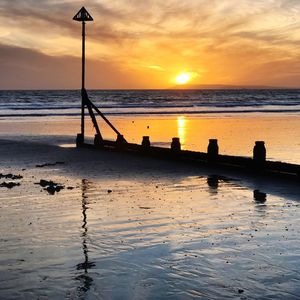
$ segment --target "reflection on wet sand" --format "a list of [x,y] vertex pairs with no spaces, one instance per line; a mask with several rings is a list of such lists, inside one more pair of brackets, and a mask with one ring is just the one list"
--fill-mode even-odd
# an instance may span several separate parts
[[86,194],[88,187],[89,183],[86,179],[82,179],[81,190],[82,188],[82,217],[83,215],[82,227],[83,231],[81,237],[82,235],[82,245],[84,260],[82,263],[77,264],[76,268],[79,272],[81,270],[83,271],[80,275],[76,276],[76,280],[80,281],[81,285],[78,287],[78,291],[81,292],[87,292],[90,288],[93,282],[93,278],[89,275],[88,270],[94,267],[96,263],[89,261],[88,251],[89,253],[87,240],[88,238],[87,216],[88,202],[88,197]]
[[259,203],[263,203],[266,202],[267,198],[267,194],[256,189],[256,190],[253,191],[253,196],[255,201]]
[[266,203],[267,199],[267,194],[257,189],[253,190],[253,199],[255,203],[255,210],[259,219],[264,218],[265,218],[267,213],[268,207]]
[[[132,170],[128,171],[114,157],[106,162],[105,152],[97,161],[98,153],[91,159],[93,152],[85,152],[90,161],[82,160],[82,156],[67,162],[64,167],[77,166],[59,176],[53,170],[53,179],[75,188],[65,189],[53,196],[40,192],[34,183],[46,170],[35,170],[35,179],[22,182],[21,186],[3,193],[1,202],[2,224],[0,230],[2,253],[0,264],[0,299],[32,298],[59,299],[83,299],[87,298],[118,299],[192,299],[197,298],[225,299],[253,298],[284,299],[299,299],[299,245],[298,240],[300,229],[299,219],[300,215],[299,202],[296,198],[283,197],[275,194],[267,184],[259,180],[251,185],[230,174],[220,174],[216,171],[210,175],[198,169],[182,172],[171,163],[166,171],[163,163],[159,162],[163,172],[152,171],[153,159],[142,169],[143,163],[135,167],[127,156],[126,164],[131,163]],[[296,196],[299,187],[292,190]],[[77,152],[63,149],[69,154]],[[100,159],[106,164],[99,164]]]
[[209,187],[209,192],[212,194],[217,194],[218,192],[219,183],[219,179],[218,176],[214,175],[207,177],[207,183]]

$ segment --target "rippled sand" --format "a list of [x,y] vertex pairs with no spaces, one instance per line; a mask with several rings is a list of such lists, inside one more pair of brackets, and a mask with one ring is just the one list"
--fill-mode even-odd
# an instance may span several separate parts
[[[300,188],[295,184],[259,178],[255,179],[198,167],[157,160],[83,149],[65,148],[40,143],[3,141],[0,142],[1,173],[23,174],[23,179],[16,181],[22,184],[11,189],[1,188],[0,201],[0,299],[23,299],[188,299],[192,298],[213,299],[300,299],[300,247],[299,243],[300,223]],[[53,180],[66,186],[58,193],[51,195],[36,183],[41,179]],[[254,189],[267,194],[265,202],[254,200]],[[65,163],[37,168],[36,164],[53,163],[58,161]]]

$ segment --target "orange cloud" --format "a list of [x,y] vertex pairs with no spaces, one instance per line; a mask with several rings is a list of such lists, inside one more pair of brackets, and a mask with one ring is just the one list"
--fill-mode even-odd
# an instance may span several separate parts
[[[175,75],[183,71],[199,74],[193,80],[193,84],[269,85],[298,87],[300,77],[298,73],[299,59],[298,51],[300,40],[300,28],[299,21],[300,3],[292,0],[262,1],[207,1],[203,0],[193,1],[168,0],[162,1],[144,1],[134,0],[130,1],[86,0],[85,5],[95,20],[87,25],[87,56],[90,61],[88,68],[90,85],[94,88],[165,88],[172,87]],[[55,76],[59,70],[60,64],[55,68],[46,62],[60,62],[67,67],[61,71],[65,76],[61,81],[51,80],[53,88],[76,87],[74,74],[80,74],[79,58],[81,54],[80,40],[81,36],[80,24],[72,21],[72,17],[82,5],[82,1],[58,1],[45,0],[37,5],[35,0],[2,0],[0,4],[0,17],[8,21],[0,29],[2,47],[9,46],[16,50],[11,53],[23,53],[27,47],[35,68],[28,66],[24,60],[18,68],[15,64],[16,59],[10,55],[5,61],[2,57],[0,67],[8,67],[10,73],[19,71],[5,85],[2,81],[2,89],[8,86],[17,88],[27,82],[16,80],[22,73],[20,68],[26,69],[27,77],[34,81],[26,85],[47,88],[47,81],[41,82],[35,71],[45,67],[39,66],[37,57],[43,56],[42,63],[48,66],[48,73],[44,77]]]

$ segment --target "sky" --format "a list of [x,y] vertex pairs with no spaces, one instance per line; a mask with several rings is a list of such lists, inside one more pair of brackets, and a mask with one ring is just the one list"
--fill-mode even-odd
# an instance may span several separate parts
[[87,88],[94,89],[169,88],[176,86],[175,78],[181,73],[189,73],[191,86],[204,85],[222,85],[300,87],[300,0],[294,0],[147,0],[89,0],[85,1],[69,0],[0,0],[0,89],[80,89],[81,63],[81,23],[71,20],[81,7],[85,6],[95,20],[86,24]]

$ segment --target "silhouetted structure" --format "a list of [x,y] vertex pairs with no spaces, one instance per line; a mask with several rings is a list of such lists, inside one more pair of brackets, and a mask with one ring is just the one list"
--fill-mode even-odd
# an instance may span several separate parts
[[143,136],[142,143],[141,145],[144,150],[149,149],[151,145],[149,136]]
[[87,108],[95,129],[96,131],[97,138],[95,138],[96,144],[98,146],[100,146],[103,140],[94,112],[94,109],[111,128],[117,135],[119,142],[122,138],[122,142],[126,142],[122,135],[120,133],[112,124],[102,113],[91,101],[88,96],[87,92],[85,88],[85,22],[94,20],[83,6],[73,18],[73,20],[77,21],[82,22],[82,80],[81,95],[82,99],[81,106],[81,133],[77,134],[76,145],[80,146],[84,144],[85,136],[85,108]]
[[218,140],[216,139],[209,139],[209,143],[207,151],[208,159],[211,161],[215,161],[217,158],[219,154]]
[[[83,6],[80,11],[75,15],[74,20],[82,22],[82,85],[81,94],[82,98],[81,119],[81,133],[77,135],[76,143],[78,147],[99,148],[111,151],[121,151],[167,159],[179,160],[205,165],[213,165],[219,167],[258,174],[264,174],[291,178],[300,180],[300,166],[298,165],[279,162],[266,161],[266,149],[263,141],[257,141],[253,150],[253,158],[224,155],[219,155],[219,148],[217,139],[210,139],[207,151],[207,153],[181,150],[180,138],[176,137],[172,139],[171,148],[165,148],[151,146],[149,136],[144,136],[141,145],[126,142],[124,137],[92,102],[89,98],[85,86],[85,21],[93,21],[93,19]],[[84,127],[85,107],[87,108],[96,132],[94,140],[94,145],[84,143]],[[94,111],[100,116],[117,135],[116,141],[104,140],[100,132]]]
[[266,150],[264,141],[256,141],[253,150],[253,159],[256,164],[264,164],[266,160]]
[[177,151],[177,152],[181,150],[181,146],[180,139],[178,137],[174,137],[173,139],[172,137],[171,150],[176,151]]

